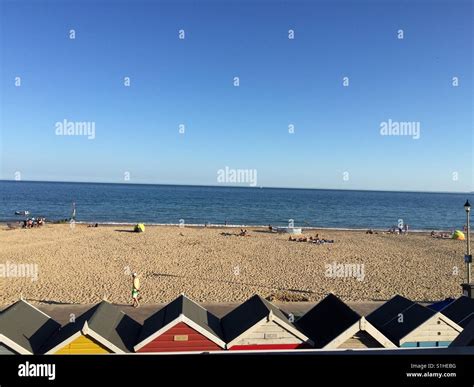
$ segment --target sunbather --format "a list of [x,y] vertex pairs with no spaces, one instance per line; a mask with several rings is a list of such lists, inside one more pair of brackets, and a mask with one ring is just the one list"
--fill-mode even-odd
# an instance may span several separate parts
[[249,232],[245,229],[241,229],[239,234],[237,235],[241,236],[245,236],[243,237],[247,236],[251,236],[247,233]]

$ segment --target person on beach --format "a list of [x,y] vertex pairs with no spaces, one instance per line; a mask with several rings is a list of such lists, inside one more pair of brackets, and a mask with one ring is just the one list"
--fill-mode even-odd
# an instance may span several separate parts
[[404,233],[407,234],[408,234],[408,224],[405,224],[404,227]]
[[133,273],[132,276],[133,280],[132,289],[132,297],[133,303],[132,301],[132,306],[136,308],[139,307],[139,297],[140,281],[138,277],[137,273]]

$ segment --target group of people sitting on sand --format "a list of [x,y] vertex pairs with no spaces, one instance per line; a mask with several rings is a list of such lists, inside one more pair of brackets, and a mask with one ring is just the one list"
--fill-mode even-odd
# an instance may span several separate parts
[[289,241],[302,242],[306,242],[318,244],[334,243],[334,240],[324,239],[319,237],[319,234],[315,234],[317,235],[313,238],[311,235],[309,238],[305,237],[301,237],[297,238],[295,237],[289,236]]
[[39,227],[45,224],[45,218],[43,217],[39,217],[37,218],[29,218],[21,222],[23,228],[28,228]]

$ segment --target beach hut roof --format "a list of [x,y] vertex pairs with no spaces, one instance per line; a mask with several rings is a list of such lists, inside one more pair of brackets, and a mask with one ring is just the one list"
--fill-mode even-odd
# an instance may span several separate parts
[[117,307],[104,300],[85,312],[73,321],[69,323],[59,330],[58,334],[53,337],[46,345],[45,352],[54,352],[75,339],[82,334],[89,335],[96,340],[114,352],[119,353],[124,353],[133,351],[133,346],[140,331],[141,325],[124,313]]
[[474,319],[471,319],[469,323],[465,326],[463,330],[451,344],[450,347],[470,346],[474,346]]
[[366,317],[367,321],[379,328],[387,323],[396,317],[405,310],[416,303],[406,298],[396,294],[393,298],[386,302]]
[[60,328],[60,324],[38,309],[24,300],[20,300],[5,309],[0,315],[0,342],[2,342],[15,351],[21,354],[34,354],[38,352],[43,344],[47,340]]
[[462,296],[457,299],[441,310],[441,313],[459,325],[464,328],[466,326],[474,319],[474,299],[464,296]]
[[222,333],[219,318],[214,315],[192,300],[183,294],[165,306],[157,312],[145,320],[139,336],[138,343],[135,347],[136,351],[153,340],[171,327],[180,322],[183,322],[223,348],[225,344],[222,339]]
[[435,302],[427,306],[429,308],[436,311],[440,311],[452,303],[455,299],[450,297],[443,300]]
[[296,325],[314,342],[316,346],[321,348],[325,346],[341,334],[360,320],[361,316],[333,294],[330,294],[297,320]]
[[280,309],[265,299],[258,295],[254,295],[243,303],[224,316],[221,320],[224,336],[227,343],[232,342],[248,330],[263,320],[268,318],[275,319],[292,333],[297,336],[301,336],[302,339],[308,339],[303,335],[301,334]]
[[117,307],[106,301],[102,301],[93,315],[87,323],[90,329],[106,341],[99,340],[106,345],[107,342],[118,348],[124,352],[128,352],[133,351],[133,346],[135,343],[141,328],[140,324],[127,315]]
[[395,316],[388,322],[379,328],[382,333],[389,338],[392,342],[397,343],[411,332],[436,314],[436,312],[428,308],[416,303],[400,312],[402,315],[402,320],[398,316]]

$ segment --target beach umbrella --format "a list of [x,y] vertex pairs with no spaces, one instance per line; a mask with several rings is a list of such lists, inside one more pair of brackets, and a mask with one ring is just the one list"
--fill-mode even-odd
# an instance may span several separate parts
[[141,223],[140,224],[136,224],[134,228],[134,231],[137,232],[145,232],[145,225]]
[[453,234],[452,239],[459,240],[465,240],[465,236],[463,232],[459,230],[456,230]]

